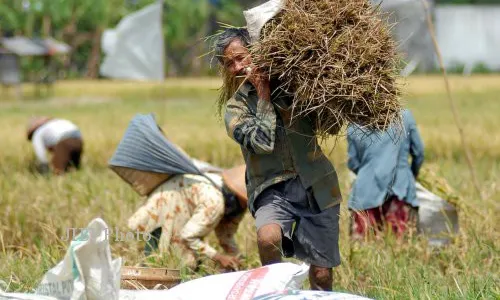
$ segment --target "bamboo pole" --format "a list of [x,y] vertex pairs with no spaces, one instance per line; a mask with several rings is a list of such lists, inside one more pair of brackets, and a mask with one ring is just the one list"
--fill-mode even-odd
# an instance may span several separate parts
[[427,0],[421,0],[423,4],[426,14],[427,24],[433,43],[443,77],[446,89],[447,95],[454,118],[455,123],[458,130],[463,150],[465,154],[468,167],[473,184],[477,193],[481,200],[483,200],[483,196],[481,192],[480,186],[475,172],[473,160],[465,140],[465,136],[462,124],[453,98],[451,92],[448,79],[446,70],[445,70],[442,58],[441,53],[437,40],[434,27]]
[[162,58],[163,76],[163,81],[165,80],[166,74],[165,67],[166,69],[166,55],[167,55],[165,47],[165,43],[166,43],[165,39],[165,35],[163,31],[163,23],[164,19],[163,17],[165,12],[164,7],[165,3],[164,0],[159,0],[159,1],[161,5],[161,12],[160,23],[160,27],[162,30],[162,38],[163,42],[162,49]]

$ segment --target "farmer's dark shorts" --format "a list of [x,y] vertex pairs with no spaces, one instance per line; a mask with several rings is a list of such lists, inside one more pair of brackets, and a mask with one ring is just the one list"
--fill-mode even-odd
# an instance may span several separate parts
[[298,177],[269,187],[256,198],[255,205],[255,214],[257,230],[267,224],[279,224],[282,230],[282,252],[285,257],[293,257],[312,265],[321,267],[332,268],[340,265],[339,241],[339,222],[340,204],[322,211],[318,207],[311,190],[306,190],[302,185]]

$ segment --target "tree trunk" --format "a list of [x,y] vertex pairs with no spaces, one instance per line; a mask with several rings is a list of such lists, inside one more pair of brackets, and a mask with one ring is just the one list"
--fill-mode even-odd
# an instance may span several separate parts
[[32,37],[33,33],[33,29],[34,21],[35,17],[33,12],[31,10],[28,14],[27,19],[24,25],[24,35],[28,37]]
[[96,78],[98,77],[98,73],[100,61],[101,36],[103,31],[101,27],[98,27],[94,33],[93,38],[92,47],[89,59],[88,58],[87,68],[87,72],[86,77],[89,78]]
[[51,19],[49,15],[44,15],[42,21],[42,36],[45,38],[51,36]]
[[73,13],[71,18],[69,22],[63,27],[61,34],[61,39],[68,44],[71,48],[64,65],[64,69],[68,71],[71,67],[71,64],[74,52],[76,52],[75,46],[74,44],[75,40],[76,28],[76,18],[74,14],[74,10],[73,8]]

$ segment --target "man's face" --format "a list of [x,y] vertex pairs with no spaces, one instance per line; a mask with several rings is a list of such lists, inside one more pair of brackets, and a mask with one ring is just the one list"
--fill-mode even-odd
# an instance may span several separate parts
[[245,76],[246,72],[246,67],[249,67],[251,63],[250,55],[248,49],[243,46],[242,42],[238,39],[234,39],[226,48],[224,52],[223,62],[224,66],[229,73],[234,76]]

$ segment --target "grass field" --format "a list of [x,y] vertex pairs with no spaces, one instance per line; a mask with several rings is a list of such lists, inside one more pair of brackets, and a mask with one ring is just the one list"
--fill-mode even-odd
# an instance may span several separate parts
[[[129,121],[137,113],[154,113],[168,137],[196,158],[226,167],[243,162],[239,149],[226,135],[223,124],[215,116],[216,89],[219,85],[218,79],[175,79],[164,84],[79,81],[57,83],[53,96],[46,99],[11,100],[8,95],[0,98],[0,281],[0,289],[28,292],[37,285],[43,274],[64,256],[68,243],[61,240],[67,228],[84,228],[94,217],[102,217],[109,226],[126,230],[126,221],[143,200],[126,184],[107,168],[107,164]],[[500,223],[497,219],[500,209],[500,76],[467,77],[452,78],[452,88],[465,128],[467,143],[473,155],[480,185],[485,200],[481,201],[476,195],[467,170],[457,130],[447,101],[442,77],[410,77],[407,83],[405,101],[413,111],[426,146],[426,164],[436,166],[439,172],[478,213],[460,212],[460,232],[450,247],[437,251],[428,250],[425,238],[415,235],[401,243],[389,238],[356,246],[348,240],[349,220],[345,200],[342,205],[341,240],[342,265],[335,270],[335,289],[382,299],[500,299]],[[71,119],[81,127],[85,140],[83,170],[58,178],[47,178],[34,175],[29,169],[34,153],[25,136],[25,126],[29,116],[37,114],[49,115]],[[340,175],[344,199],[348,198],[345,138],[327,141],[322,147],[329,155]],[[246,256],[245,267],[258,266],[253,220],[248,215],[238,232],[239,247]],[[113,256],[123,256],[126,265],[135,265],[145,260],[141,255],[143,244],[136,242],[116,242],[111,238]],[[154,265],[180,266],[173,257],[155,257],[149,260]],[[198,274],[185,273],[186,279],[216,272],[211,262],[206,262]],[[29,86],[23,89],[28,96],[33,92]]]

